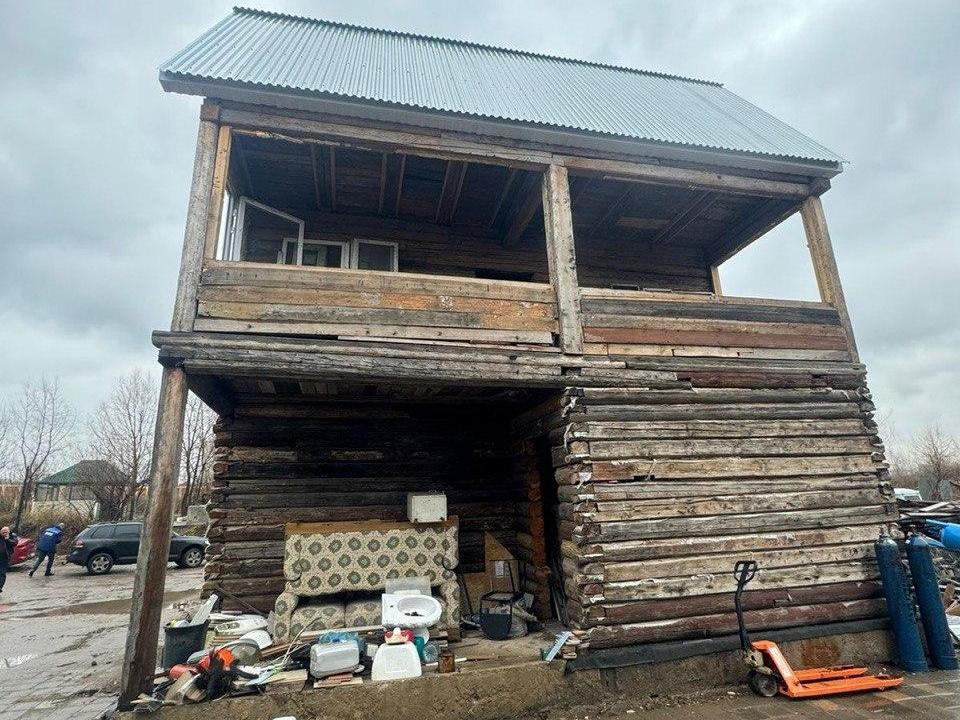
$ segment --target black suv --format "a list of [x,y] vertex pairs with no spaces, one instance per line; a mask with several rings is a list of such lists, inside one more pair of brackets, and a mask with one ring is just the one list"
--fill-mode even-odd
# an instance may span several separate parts
[[[67,562],[86,567],[88,574],[101,575],[110,572],[114,564],[133,564],[137,562],[142,526],[141,522],[122,522],[120,523],[102,523],[88,526],[76,537],[73,547],[67,558]],[[204,537],[178,535],[174,533],[171,540],[169,560],[184,568],[198,568],[203,562],[208,541]]]

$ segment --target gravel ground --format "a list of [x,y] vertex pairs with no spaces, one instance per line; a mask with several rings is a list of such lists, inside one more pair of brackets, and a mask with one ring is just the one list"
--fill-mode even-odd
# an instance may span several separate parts
[[[41,570],[31,579],[27,574],[29,568],[22,566],[10,569],[0,603],[0,720],[92,720],[115,708],[135,571],[133,566],[116,566],[109,575],[93,577],[77,566],[60,564],[59,557],[52,577],[44,577]],[[167,576],[164,619],[171,613],[169,606],[175,602],[197,597],[202,580],[202,569],[180,570],[171,565]]]

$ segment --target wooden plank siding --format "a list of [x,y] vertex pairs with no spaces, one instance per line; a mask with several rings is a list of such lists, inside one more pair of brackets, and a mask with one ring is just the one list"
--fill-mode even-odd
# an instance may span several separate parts
[[196,325],[197,330],[228,332],[247,332],[283,335],[343,336],[488,342],[509,344],[552,345],[557,332],[556,303],[550,285],[543,284],[320,268],[289,268],[258,264],[209,261],[202,276]]
[[621,356],[716,357],[851,362],[851,356],[844,329],[836,309],[824,303],[731,298],[712,295],[606,290],[582,288],[581,295],[586,353],[591,354]]

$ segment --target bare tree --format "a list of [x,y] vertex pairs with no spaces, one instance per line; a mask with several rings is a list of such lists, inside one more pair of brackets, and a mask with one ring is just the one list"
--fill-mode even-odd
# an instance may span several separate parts
[[928,484],[930,491],[928,500],[939,501],[955,493],[960,495],[960,445],[956,438],[945,434],[939,426],[932,426],[921,432],[914,443],[914,451],[917,468],[922,483]]
[[59,380],[43,377],[25,382],[11,404],[10,424],[14,449],[14,461],[17,465],[21,484],[14,527],[18,529],[36,481],[46,474],[50,462],[65,450],[71,439],[75,421],[73,410],[64,400]]
[[186,408],[182,446],[182,454],[183,490],[180,509],[180,514],[185,515],[190,504],[198,504],[206,499],[208,493],[210,472],[212,467],[213,445],[213,425],[217,416],[199,398],[191,393]]
[[99,406],[89,424],[91,451],[97,459],[105,460],[115,466],[126,480],[120,487],[101,488],[99,492],[108,494],[111,502],[116,504],[118,517],[126,516],[132,520],[136,511],[137,501],[149,475],[157,401],[157,388],[155,382],[145,373],[138,369],[116,379],[109,395]]

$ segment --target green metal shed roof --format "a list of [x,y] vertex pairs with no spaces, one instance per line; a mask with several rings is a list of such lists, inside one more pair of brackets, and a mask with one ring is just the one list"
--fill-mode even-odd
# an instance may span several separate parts
[[234,12],[160,66],[160,80],[166,90],[187,91],[187,83],[238,86],[274,92],[372,103],[685,147],[698,148],[838,165],[841,157],[717,83],[482,45],[235,7]]
[[95,483],[102,484],[121,484],[126,482],[126,478],[120,470],[110,462],[101,460],[84,460],[37,481],[36,485],[78,485]]

